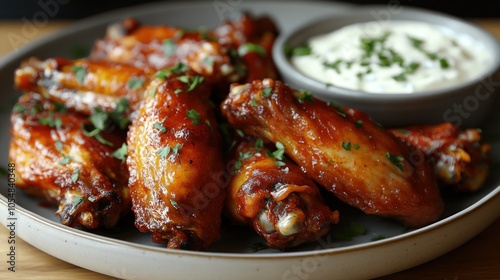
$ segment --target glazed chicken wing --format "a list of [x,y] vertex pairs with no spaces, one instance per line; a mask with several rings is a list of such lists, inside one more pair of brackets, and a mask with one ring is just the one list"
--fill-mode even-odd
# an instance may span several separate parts
[[229,95],[222,105],[223,113],[231,124],[250,135],[283,144],[286,153],[297,163],[317,182],[345,202],[360,209],[366,213],[397,218],[409,227],[418,227],[426,225],[437,220],[442,212],[443,205],[436,178],[430,165],[426,162],[422,153],[404,144],[371,120],[367,115],[357,110],[341,107],[315,99],[310,92],[291,89],[282,83],[271,79],[266,79],[243,85],[233,85]]
[[16,185],[27,193],[44,199],[59,206],[56,214],[60,216],[61,222],[67,226],[94,229],[99,227],[110,228],[116,225],[120,218],[130,210],[131,202],[128,187],[128,171],[125,163],[112,156],[115,152],[125,141],[125,134],[116,132],[112,134],[106,132],[102,135],[108,144],[100,143],[96,138],[87,136],[83,133],[82,125],[88,122],[85,116],[70,112],[66,112],[66,108],[43,99],[38,93],[27,93],[21,97],[11,116],[11,141],[9,155],[10,161],[16,164]]
[[443,185],[450,186],[459,191],[474,191],[480,188],[484,183],[489,173],[490,159],[490,145],[485,143],[481,143],[481,131],[478,129],[468,129],[462,130],[458,127],[450,123],[443,123],[438,125],[427,125],[406,127],[401,129],[391,129],[390,131],[397,137],[401,139],[405,142],[423,151],[431,160],[438,178]]
[[219,179],[224,173],[221,138],[212,108],[209,101],[210,89],[201,77],[189,71],[185,73],[170,73],[163,79],[158,78],[152,81],[147,90],[146,98],[130,128],[127,141],[128,151],[127,163],[130,171],[130,186],[136,227],[142,231],[150,231],[154,242],[167,243],[168,248],[176,248],[198,250],[205,250],[220,236],[221,215],[225,193],[224,187]]
[[237,70],[237,61],[233,61],[229,48],[218,43],[216,38],[205,30],[186,30],[175,27],[160,25],[156,26],[146,25],[140,25],[135,19],[126,19],[122,23],[109,26],[106,37],[96,42],[90,56],[93,59],[106,60],[131,64],[137,67],[151,67],[158,70],[171,67],[179,63],[183,63],[187,65],[194,71],[203,76],[213,84],[234,82],[241,78],[241,74]]
[[15,71],[15,86],[22,90],[39,92],[52,101],[59,102],[73,110],[89,115],[97,108],[107,111],[114,110],[118,100],[126,97],[132,112],[138,108],[143,98],[145,87],[153,76],[155,70],[146,67],[141,69],[125,64],[105,61],[92,61],[84,59],[74,61],[62,58],[54,58],[41,61],[35,58],[30,58],[23,62],[20,68]]
[[317,187],[313,181],[307,177],[297,165],[284,157],[281,149],[271,152],[264,147],[262,141],[248,138],[241,141],[227,161],[234,164],[233,175],[229,184],[228,195],[226,199],[226,212],[231,219],[240,223],[253,227],[258,234],[265,238],[267,247],[285,249],[316,240],[328,232],[332,223],[338,223],[339,211],[331,211],[329,207],[325,205]]

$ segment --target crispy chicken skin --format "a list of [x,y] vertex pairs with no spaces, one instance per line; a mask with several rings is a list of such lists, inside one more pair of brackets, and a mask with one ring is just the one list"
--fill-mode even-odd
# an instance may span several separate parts
[[15,84],[17,88],[26,91],[40,92],[45,97],[53,101],[63,103],[66,107],[85,114],[90,115],[95,107],[108,111],[115,109],[115,105],[119,99],[126,98],[129,102],[131,111],[136,110],[142,101],[145,87],[156,71],[147,67],[139,69],[122,63],[105,61],[93,61],[85,59],[75,60],[70,60],[63,58],[53,58],[41,61],[36,58],[29,58],[15,71]]
[[159,243],[167,243],[168,248],[199,250],[205,250],[220,237],[221,214],[226,191],[219,177],[224,175],[224,167],[221,138],[212,108],[209,101],[210,89],[207,83],[198,81],[198,76],[189,71],[182,74],[172,73],[164,79],[154,79],[147,88],[146,99],[130,127],[127,140],[128,148],[127,162],[130,172],[129,184],[133,203],[132,209],[135,214],[135,224],[139,231],[152,231],[152,241]]
[[109,145],[98,142],[95,138],[85,136],[82,130],[82,125],[87,122],[87,117],[71,112],[65,112],[65,108],[58,106],[42,98],[38,93],[27,93],[20,98],[11,115],[11,139],[9,155],[10,161],[16,164],[16,185],[27,193],[44,199],[59,206],[56,214],[59,215],[62,223],[71,227],[93,229],[101,227],[108,228],[115,226],[121,217],[129,212],[131,203],[128,186],[128,171],[124,162],[113,157],[111,153],[125,141],[125,133],[107,133],[102,136],[108,141],[114,144],[115,149]]
[[317,182],[345,202],[367,213],[391,217],[399,220],[409,227],[421,227],[437,220],[442,212],[443,205],[436,179],[430,164],[426,162],[422,153],[401,142],[374,122],[365,114],[357,110],[336,106],[313,98],[310,92],[291,89],[282,83],[271,78],[242,85],[233,85],[228,97],[221,106],[223,113],[232,125],[255,137],[259,137],[275,143],[279,141],[284,145],[285,152],[297,163]]
[[153,26],[140,24],[134,19],[130,18],[109,27],[105,37],[96,41],[90,56],[93,59],[106,60],[127,63],[140,68],[145,67],[151,67],[158,70],[171,67],[179,63],[183,63],[200,75],[204,76],[207,80],[215,84],[223,82],[233,82],[239,80],[241,74],[236,71],[235,63],[232,59],[229,48],[218,43],[216,38],[207,31],[203,30],[185,30],[180,28],[163,25]]
[[312,180],[306,176],[298,166],[291,161],[279,155],[280,160],[270,154],[260,142],[250,138],[246,138],[239,143],[228,158],[228,163],[234,163],[233,175],[230,182],[226,202],[226,213],[233,221],[253,227],[256,232],[265,239],[268,247],[280,249],[285,249],[316,240],[329,232],[332,223],[338,223],[339,215],[338,211],[331,211],[329,207],[324,204],[318,188]]
[[463,129],[450,123],[444,123],[436,125],[426,125],[405,127],[400,129],[391,129],[390,132],[405,142],[423,151],[431,160],[438,178],[444,187],[451,187],[455,190],[469,192],[478,190],[484,183],[489,173],[491,145],[481,142],[481,130],[477,129]]

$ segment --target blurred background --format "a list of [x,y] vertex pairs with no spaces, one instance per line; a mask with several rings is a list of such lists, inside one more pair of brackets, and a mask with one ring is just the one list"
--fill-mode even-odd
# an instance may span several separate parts
[[[171,0],[102,0],[99,1],[93,0],[0,0],[0,19],[20,19],[32,15],[39,10],[42,5],[50,6],[50,3],[58,2],[60,9],[57,13],[54,13],[53,19],[79,19],[122,7],[124,7],[151,2],[174,2]],[[496,18],[500,17],[500,10],[492,7],[494,1],[479,0],[471,1],[456,1],[440,0],[436,1],[424,0],[385,0],[381,1],[377,0],[340,0],[336,1],[322,1],[325,2],[343,2],[363,5],[366,4],[383,4],[396,3],[400,5],[424,8],[442,12],[464,18]],[[196,1],[184,0],[181,2],[194,2]],[[213,3],[216,0],[206,0]],[[242,0],[245,1],[257,1],[255,0]]]

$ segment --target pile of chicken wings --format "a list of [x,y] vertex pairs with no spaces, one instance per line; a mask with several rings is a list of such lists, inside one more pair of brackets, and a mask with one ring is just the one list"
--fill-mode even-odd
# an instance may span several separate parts
[[264,238],[268,247],[285,249],[316,240],[329,232],[343,215],[328,204],[320,189],[326,190],[344,202],[369,214],[395,219],[409,227],[418,228],[438,220],[443,210],[442,190],[474,191],[481,187],[489,172],[489,146],[481,142],[481,130],[463,129],[448,123],[397,128],[384,128],[361,111],[316,99],[310,91],[291,88],[281,81],[270,52],[279,30],[271,18],[242,13],[238,20],[224,22],[213,29],[187,29],[164,25],[154,26],[144,25],[131,18],[110,26],[101,39],[96,40],[88,57],[74,60],[58,57],[41,60],[35,57],[27,58],[15,71],[15,86],[23,92],[11,114],[10,160],[16,164],[16,185],[27,193],[58,205],[57,214],[64,225],[87,230],[113,227],[132,211],[136,228],[142,232],[150,232],[153,241],[174,249],[207,250],[220,238],[222,217],[227,217],[236,223],[246,225]]

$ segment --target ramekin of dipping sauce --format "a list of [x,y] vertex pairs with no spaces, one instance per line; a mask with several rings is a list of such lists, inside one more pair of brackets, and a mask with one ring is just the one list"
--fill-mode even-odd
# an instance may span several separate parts
[[[319,20],[288,34],[283,34],[275,43],[273,54],[284,81],[295,88],[309,90],[318,98],[361,109],[386,126],[450,122],[463,126],[477,126],[485,119],[500,85],[500,46],[498,41],[488,32],[468,22],[443,14],[416,8],[403,7],[382,19],[376,16],[387,10],[387,6],[367,6],[343,15]],[[491,81],[487,86],[484,81]]]

